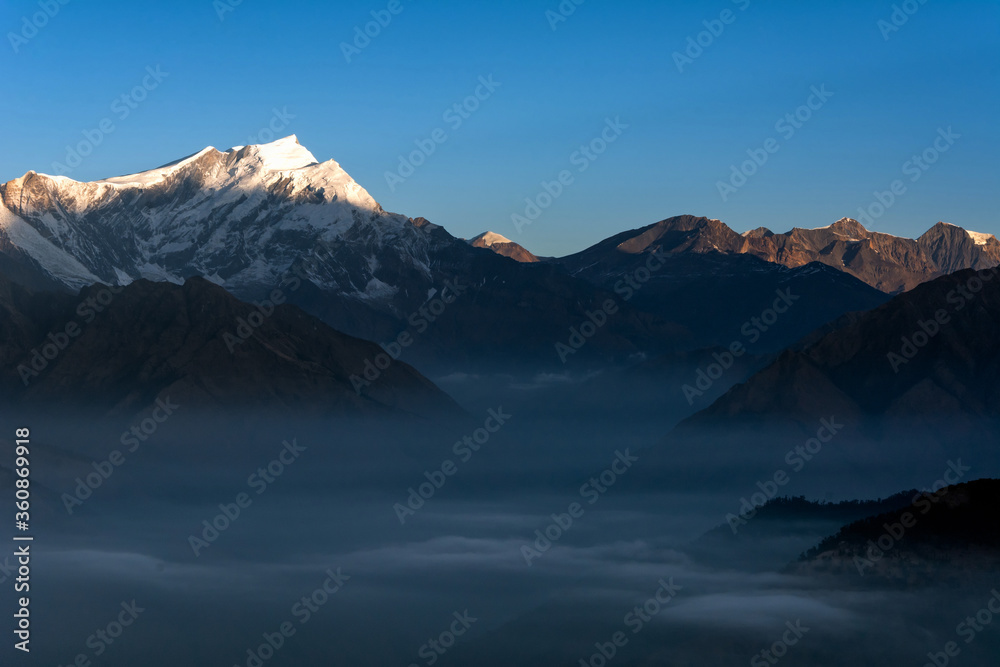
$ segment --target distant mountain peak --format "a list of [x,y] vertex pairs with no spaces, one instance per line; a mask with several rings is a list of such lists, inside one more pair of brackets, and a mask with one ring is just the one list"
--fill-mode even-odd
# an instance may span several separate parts
[[818,231],[828,229],[835,233],[846,236],[854,240],[862,240],[870,236],[871,232],[858,221],[851,218],[845,217],[826,227],[819,228],[812,231]]
[[940,235],[953,235],[961,240],[964,235],[971,239],[975,245],[980,246],[992,245],[999,242],[994,234],[971,231],[959,226],[946,222],[939,222],[923,236],[928,236],[933,234]]
[[486,246],[492,246],[496,244],[513,243],[511,240],[497,233],[491,231],[487,231],[469,240],[470,245],[475,245],[479,242]]
[[487,231],[467,241],[468,244],[474,247],[489,249],[498,254],[523,263],[531,263],[538,262],[539,258],[520,245],[495,232]]

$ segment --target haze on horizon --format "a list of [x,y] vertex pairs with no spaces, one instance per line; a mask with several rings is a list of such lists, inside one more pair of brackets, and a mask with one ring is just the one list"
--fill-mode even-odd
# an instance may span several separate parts
[[[1,51],[11,94],[0,105],[12,123],[0,159],[0,182],[67,162],[67,147],[90,141],[94,147],[67,176],[86,181],[151,169],[212,145],[221,149],[295,134],[320,160],[335,159],[388,210],[429,219],[468,239],[490,228],[541,255],[566,255],[620,231],[686,213],[721,219],[734,229],[820,227],[869,207],[898,180],[906,187],[869,229],[916,238],[939,220],[983,233],[996,233],[996,168],[1000,7],[988,1],[915,4],[915,12],[893,22],[894,2],[778,7],[754,0],[670,3],[582,4],[563,17],[556,1],[483,6],[376,2],[256,4],[224,2],[104,3],[99,11],[84,4],[66,3],[34,32],[26,24],[40,10],[37,2],[16,1],[0,10],[6,44]],[[573,178],[536,220],[519,231],[511,220],[565,171]],[[434,150],[400,182],[399,156],[418,150],[418,142]],[[731,168],[767,153],[742,185]],[[609,145],[592,159],[579,148],[603,135]],[[376,18],[384,23],[367,42],[356,34]],[[474,111],[453,107],[479,92]],[[932,148],[933,165],[912,161]],[[719,182],[737,186],[721,193]]]

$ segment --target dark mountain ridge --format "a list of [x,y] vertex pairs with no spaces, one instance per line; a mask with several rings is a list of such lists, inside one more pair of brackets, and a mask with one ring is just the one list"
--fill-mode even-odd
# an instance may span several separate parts
[[926,283],[869,312],[852,316],[805,348],[786,350],[769,366],[725,394],[718,401],[686,422],[691,427],[735,418],[750,421],[777,417],[790,418],[832,413],[849,420],[862,417],[915,418],[950,415],[994,419],[1000,416],[1000,392],[995,381],[1000,368],[1000,348],[996,344],[996,332],[1000,322],[1000,273],[995,269],[980,271],[964,270]]
[[0,279],[0,336],[4,341],[0,379],[0,393],[9,404],[25,407],[61,405],[115,412],[138,410],[166,397],[203,408],[263,406],[313,410],[322,413],[448,415],[460,412],[451,399],[406,363],[394,362],[380,372],[379,382],[357,388],[351,377],[363,373],[364,359],[374,359],[384,351],[374,344],[338,332],[293,306],[243,303],[218,286],[196,277],[180,285],[139,280],[123,288],[92,285],[75,297],[64,294],[35,293]]

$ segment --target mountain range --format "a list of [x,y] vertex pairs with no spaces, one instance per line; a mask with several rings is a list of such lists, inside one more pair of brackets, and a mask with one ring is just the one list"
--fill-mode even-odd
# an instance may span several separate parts
[[[269,144],[219,151],[210,147],[179,161],[146,172],[88,183],[31,172],[0,187],[0,266],[12,280],[36,289],[59,289],[72,292],[92,283],[125,284],[141,279],[179,283],[195,275],[215,283],[243,300],[259,300],[294,276],[304,285],[288,299],[346,334],[388,343],[404,333],[421,334],[433,324],[434,336],[416,335],[411,357],[452,369],[466,368],[471,359],[501,365],[505,353],[517,351],[534,364],[560,362],[553,345],[612,296],[551,266],[519,264],[472,246],[422,218],[413,219],[385,212],[335,161],[319,162],[293,136]],[[581,355],[604,359],[627,356],[646,350],[672,349],[687,334],[668,322],[622,305],[622,312]],[[436,302],[450,285],[458,297],[443,308]],[[433,305],[432,315],[420,310]]]
[[[431,374],[522,369],[530,373],[584,369],[742,344],[755,353],[776,353],[848,314],[878,308],[893,295],[956,270],[989,268],[1000,263],[1000,245],[994,237],[940,223],[916,241],[873,232],[846,218],[821,229],[797,229],[780,235],[761,228],[740,235],[718,220],[684,215],[616,235],[573,255],[559,258],[541,257],[491,231],[465,242],[424,218],[388,213],[333,160],[320,162],[292,136],[274,142],[219,151],[211,147],[153,170],[86,183],[31,171],[0,186],[0,267],[13,299],[6,337],[43,330],[66,301],[94,285],[135,286],[125,292],[164,300],[210,299],[224,309],[252,308],[278,289],[284,299],[331,328],[324,336],[341,335],[398,347],[407,361]],[[52,305],[21,307],[35,295],[44,293]],[[290,326],[295,315],[269,319],[269,327]],[[787,305],[793,314],[768,319]],[[219,323],[202,323],[220,333]]]
[[[683,215],[647,228],[620,233],[578,253],[549,261],[573,276],[622,295],[639,308],[661,314],[688,329],[699,344],[727,346],[736,340],[755,351],[779,351],[815,329],[847,312],[867,310],[885,302],[889,297],[848,274],[817,262],[791,268],[746,254],[727,254],[714,250],[696,251],[679,247],[676,229],[701,228],[711,220]],[[784,294],[789,313],[772,320],[764,313],[773,307],[779,294]],[[763,313],[767,322],[760,322]]]
[[[648,226],[620,234],[576,255],[582,261],[593,256],[598,248],[614,245],[623,253],[641,252],[653,246],[670,255],[718,253],[729,255],[747,255],[794,269],[816,261],[851,275],[881,291],[893,294],[908,290],[923,282],[965,268],[990,268],[1000,263],[1000,243],[994,235],[967,231],[950,223],[939,222],[917,239],[908,239],[868,230],[856,220],[845,218],[823,227],[813,229],[795,228],[780,235],[762,227],[739,234],[719,220],[683,214]],[[481,243],[499,253],[521,260],[519,251],[510,248],[505,238],[503,243]],[[490,232],[475,238],[500,237]],[[574,263],[572,257],[554,261]]]

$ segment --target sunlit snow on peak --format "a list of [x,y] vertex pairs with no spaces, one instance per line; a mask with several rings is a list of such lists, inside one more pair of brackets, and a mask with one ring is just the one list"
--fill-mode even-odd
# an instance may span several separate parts
[[502,235],[488,231],[470,240],[469,243],[474,243],[481,240],[483,244],[487,246],[492,246],[498,244],[505,244],[512,243],[512,241]]
[[995,236],[991,234],[970,231],[966,231],[970,238],[972,238],[976,245],[985,246],[991,239],[995,240]]
[[286,171],[299,169],[319,162],[309,150],[299,143],[295,134],[269,143],[249,147],[262,161],[264,167],[273,171]]

